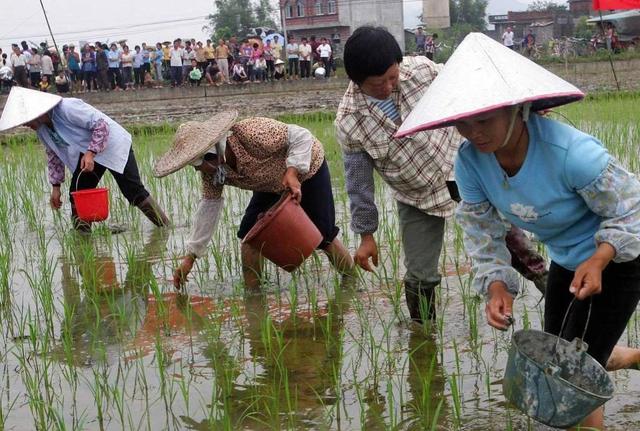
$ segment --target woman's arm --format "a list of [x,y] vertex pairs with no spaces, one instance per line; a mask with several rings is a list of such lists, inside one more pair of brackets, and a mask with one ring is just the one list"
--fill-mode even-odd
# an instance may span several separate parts
[[474,277],[472,285],[481,295],[488,296],[488,289],[491,284],[498,281],[504,283],[509,293],[515,296],[519,290],[519,281],[517,273],[511,265],[511,256],[506,246],[505,238],[508,228],[494,207],[487,201],[479,203],[469,203],[462,201],[456,211],[456,220],[463,230],[465,250],[472,261],[472,270]]

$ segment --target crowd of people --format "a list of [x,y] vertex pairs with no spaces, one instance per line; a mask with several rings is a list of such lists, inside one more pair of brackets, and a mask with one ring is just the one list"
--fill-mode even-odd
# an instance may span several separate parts
[[44,42],[37,46],[29,46],[26,41],[12,45],[10,53],[3,53],[0,48],[0,81],[4,93],[13,85],[60,93],[75,93],[101,91],[122,91],[161,87],[168,83],[171,87],[252,83],[261,83],[289,79],[329,78],[335,69],[332,46],[327,38],[303,37],[299,41],[291,34],[286,42],[276,34],[263,40],[257,36],[241,40],[235,37],[215,43],[211,40],[202,41],[177,39],[151,45],[143,43],[132,48],[124,41],[107,44],[102,42],[86,43],[79,48],[72,44],[62,46],[62,54]]

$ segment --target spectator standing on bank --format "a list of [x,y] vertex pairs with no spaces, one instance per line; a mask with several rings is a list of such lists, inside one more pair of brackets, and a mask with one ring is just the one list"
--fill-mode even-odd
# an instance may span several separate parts
[[165,41],[162,48],[163,56],[163,78],[168,79],[172,79],[170,78],[171,64],[171,58],[170,54],[171,46],[171,42]]
[[70,74],[71,86],[71,91],[76,92],[80,90],[82,78],[81,73],[81,61],[79,53],[75,51],[75,45],[71,44],[68,46],[68,50],[65,57],[67,63],[67,67]]
[[250,77],[252,73],[253,66],[252,64],[253,48],[247,40],[243,40],[240,50],[240,59],[241,63],[245,69],[247,76]]
[[436,48],[436,42],[438,38],[438,34],[436,33],[432,33],[434,34],[430,35],[426,38],[425,45],[425,53],[426,57],[433,61],[434,59]]
[[312,48],[305,37],[303,37],[299,46],[300,62],[300,77],[303,79],[308,79],[310,76],[311,60],[312,52]]
[[272,81],[275,67],[274,66],[274,57],[273,48],[271,44],[271,40],[267,40],[264,47],[263,52],[263,56],[265,60],[266,64],[266,73],[268,81]]
[[614,31],[614,27],[611,23],[607,23],[607,26],[605,36],[606,47],[608,51],[611,51],[613,47]]
[[98,41],[96,44],[96,78],[98,86],[98,90],[103,91],[110,91],[108,72],[109,67],[107,55],[108,48],[106,44],[102,44]]
[[170,49],[171,85],[172,87],[181,86],[182,84],[182,76],[183,58],[185,55],[183,48],[181,46],[181,39],[175,39],[173,45],[174,46]]
[[127,45],[123,45],[123,51],[121,56],[122,78],[123,83],[125,91],[126,90],[134,89],[133,88],[132,71],[133,67],[134,53],[130,51],[129,47]]
[[279,41],[279,38],[276,34],[273,39],[273,43],[272,44],[271,43],[274,60],[274,62],[282,59],[282,46]]
[[320,58],[320,56],[318,52],[317,53],[317,49],[320,44],[316,39],[316,35],[312,35],[310,38],[310,44],[312,52],[312,57],[313,55],[312,61],[314,64],[319,62]]
[[143,55],[142,70],[142,77],[141,81],[144,82],[144,73],[147,72],[151,72],[151,58],[150,51],[151,49],[144,41],[141,45],[141,51]]
[[195,48],[195,58],[202,74],[205,72],[207,64],[206,55],[206,51],[201,41],[198,41]]
[[508,26],[502,36],[503,45],[510,49],[514,50],[514,34],[511,27],[509,26]]
[[206,39],[206,44],[204,48],[205,54],[205,59],[207,63],[207,65],[210,65],[215,59],[215,47],[210,39]]
[[46,49],[41,56],[41,73],[43,77],[46,76],[48,77],[48,82],[51,83],[53,82],[54,68],[53,64],[52,59],[49,52]]
[[29,73],[31,84],[33,87],[37,88],[41,78],[41,57],[36,48],[31,48],[31,56],[27,61],[29,68]]
[[192,45],[191,41],[186,41],[185,45],[183,61],[183,76],[185,79],[185,83],[191,68],[191,60],[195,60],[195,52]]
[[286,46],[286,50],[288,63],[288,71],[289,79],[298,79],[299,75],[299,45],[295,41],[295,37],[290,34],[288,42]]
[[415,34],[416,51],[420,55],[424,54],[426,45],[427,36],[424,32],[423,27],[418,27]]
[[164,56],[161,43],[157,42],[156,45],[155,55],[153,60],[154,66],[155,80],[156,78],[157,83],[161,83],[163,80],[163,66]]
[[144,72],[144,55],[142,51],[140,46],[136,45],[134,48],[135,51],[133,55],[133,62],[134,84],[136,88],[142,88],[143,84]]
[[122,79],[120,71],[121,55],[117,48],[117,44],[113,43],[110,45],[110,49],[107,54],[108,60],[108,72],[109,82],[112,90],[118,90],[122,89]]
[[86,44],[83,51],[82,56],[82,65],[83,75],[85,86],[87,91],[97,91],[96,75],[97,73],[97,62],[95,48],[87,44]]
[[215,49],[215,58],[218,66],[223,77],[224,82],[228,84],[230,83],[229,74],[229,67],[228,58],[230,54],[229,48],[225,43],[224,39],[219,39],[218,45]]
[[27,61],[26,57],[17,44],[12,44],[12,51],[10,58],[10,64],[13,69],[14,77],[15,80],[19,86],[27,88],[29,87],[29,81],[27,73]]
[[321,43],[316,50],[320,57],[320,60],[324,63],[325,67],[325,78],[329,78],[330,74],[331,64],[332,49],[328,42],[326,38],[323,37],[321,40]]

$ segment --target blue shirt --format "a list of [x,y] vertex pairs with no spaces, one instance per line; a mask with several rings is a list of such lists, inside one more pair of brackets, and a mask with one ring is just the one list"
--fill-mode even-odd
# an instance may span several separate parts
[[108,64],[109,68],[119,68],[120,64],[120,52],[116,51],[109,50],[107,54],[108,60]]
[[610,155],[598,140],[565,124],[533,114],[527,124],[529,135],[529,145],[524,162],[516,175],[508,177],[500,166],[494,154],[480,153],[468,140],[461,145],[455,163],[455,174],[462,198],[466,203],[477,203],[488,201],[511,223],[536,235],[538,239],[546,245],[554,262],[572,271],[595,252],[596,245],[594,237],[603,219],[591,210],[577,191],[592,183],[608,165]]
[[156,52],[155,60],[155,64],[162,64],[163,60],[163,54],[164,56],[162,49],[157,49]]
[[140,52],[134,53],[133,64],[133,68],[140,68],[144,62],[144,54],[141,50]]

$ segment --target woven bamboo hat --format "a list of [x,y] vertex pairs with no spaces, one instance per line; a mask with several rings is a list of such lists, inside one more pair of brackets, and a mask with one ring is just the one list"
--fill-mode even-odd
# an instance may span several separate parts
[[173,144],[171,148],[156,161],[154,168],[154,176],[159,177],[163,177],[177,171],[193,161],[203,156],[216,145],[234,124],[238,116],[238,112],[234,110],[220,113],[203,122],[191,121],[180,125],[174,137]]
[[427,130],[450,126],[455,122],[504,107],[528,103],[533,112],[558,106],[582,99],[584,95],[578,88],[521,55],[481,33],[469,33],[458,47],[415,107],[405,119],[395,136],[403,137],[422,130]]
[[56,95],[20,87],[14,86],[11,90],[0,118],[0,131],[4,131],[24,124],[41,116],[51,110],[62,100],[61,96]]

